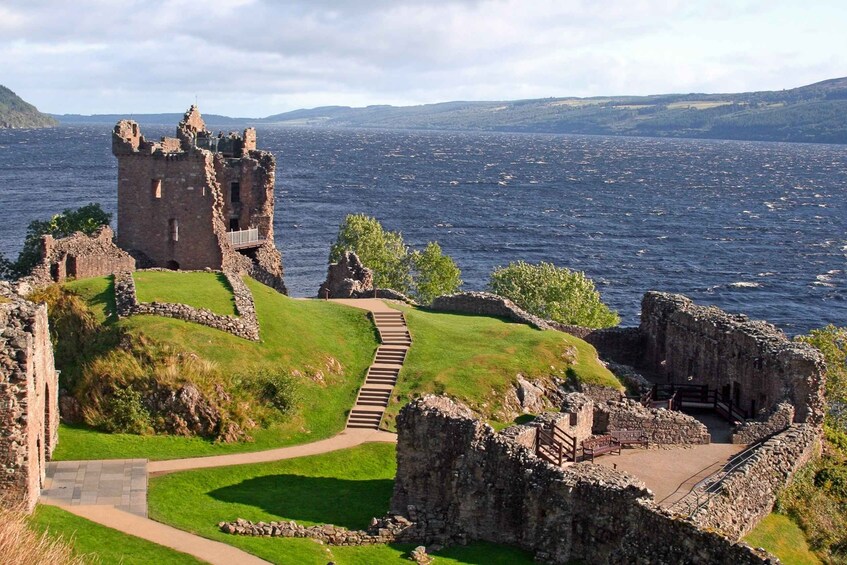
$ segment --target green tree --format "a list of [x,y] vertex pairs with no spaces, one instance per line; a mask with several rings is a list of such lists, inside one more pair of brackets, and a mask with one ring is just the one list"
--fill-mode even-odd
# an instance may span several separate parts
[[612,327],[620,322],[619,316],[601,301],[600,294],[595,288],[593,281],[582,272],[573,271],[544,262],[533,264],[519,261],[493,271],[490,277],[489,288],[492,292],[510,299],[523,309],[537,316],[567,324],[596,328]]
[[826,391],[826,396],[830,406],[829,418],[834,427],[843,431],[847,429],[847,327],[838,327],[831,324],[823,328],[812,330],[809,335],[797,336],[796,340],[812,345],[822,352],[827,366]]
[[28,275],[40,259],[40,237],[49,234],[56,238],[68,237],[77,231],[90,235],[102,226],[109,224],[112,215],[102,210],[98,203],[91,203],[77,209],[67,209],[46,221],[34,220],[28,225],[24,244],[16,262],[11,262],[0,256],[0,274],[9,277],[19,277]]
[[347,215],[341,225],[335,242],[331,247],[329,259],[331,263],[338,262],[346,250],[355,252],[364,265],[374,271],[374,283],[377,287],[390,288],[405,293],[410,292],[411,282],[408,257],[409,253],[400,233],[384,230],[377,219],[362,214]]
[[440,295],[453,293],[462,285],[461,272],[451,257],[442,253],[442,249],[437,242],[429,242],[423,251],[414,251],[410,257],[410,263],[413,281],[412,294],[419,303],[430,304],[434,298]]

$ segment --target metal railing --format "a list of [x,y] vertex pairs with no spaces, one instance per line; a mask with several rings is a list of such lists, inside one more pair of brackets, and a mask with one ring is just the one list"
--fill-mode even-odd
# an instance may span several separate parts
[[252,244],[260,241],[258,228],[251,228],[243,230],[237,230],[228,232],[228,236],[231,244],[234,246],[239,246]]

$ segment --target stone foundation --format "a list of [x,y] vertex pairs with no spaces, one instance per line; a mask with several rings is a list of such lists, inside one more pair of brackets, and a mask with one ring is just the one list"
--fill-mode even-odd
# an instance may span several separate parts
[[474,418],[469,409],[444,397],[427,396],[404,407],[398,418],[397,473],[391,505],[393,513],[401,514],[415,523],[420,542],[450,544],[480,540],[515,545],[533,553],[538,561],[560,565],[576,559],[589,563],[720,563],[749,564],[776,563],[773,557],[710,531],[702,530],[689,521],[675,519],[656,505],[649,490],[636,478],[599,465],[581,463],[561,469],[542,461],[527,446],[530,426],[519,426],[498,434],[489,426]]
[[259,327],[252,295],[246,285],[238,274],[224,273],[232,289],[237,310],[239,314],[238,318],[216,314],[204,308],[199,309],[183,304],[159,303],[140,303],[137,299],[134,280],[131,273],[121,273],[115,276],[115,297],[117,313],[120,317],[142,314],[163,316],[200,324],[233,334],[239,337],[253,341],[259,341]]
[[539,329],[550,329],[548,322],[523,310],[510,300],[495,294],[484,292],[464,292],[455,294],[436,297],[429,308],[434,311],[464,313],[505,318],[516,322],[528,324]]
[[217,525],[222,532],[235,535],[265,537],[308,538],[330,545],[341,546],[356,546],[393,543],[413,540],[414,525],[402,516],[389,516],[379,519],[373,519],[370,527],[366,530],[351,530],[330,524],[305,527],[293,521],[252,522],[242,519],[231,522],[222,522]]
[[593,422],[593,434],[603,434],[621,430],[640,430],[645,432],[653,445],[693,445],[710,443],[710,435],[707,427],[695,418],[681,412],[664,409],[647,408],[632,400],[624,400],[619,402],[595,403]]

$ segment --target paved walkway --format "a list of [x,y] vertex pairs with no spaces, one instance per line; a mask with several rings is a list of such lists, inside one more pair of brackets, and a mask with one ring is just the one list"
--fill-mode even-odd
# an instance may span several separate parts
[[88,461],[70,461],[52,462],[48,464],[42,492],[42,501],[48,501],[65,506],[97,506],[108,505],[143,517],[147,516],[147,461],[143,459],[127,459],[122,460]]

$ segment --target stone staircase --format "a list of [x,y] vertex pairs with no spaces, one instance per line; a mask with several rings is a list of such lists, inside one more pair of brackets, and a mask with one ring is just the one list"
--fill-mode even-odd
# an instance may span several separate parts
[[397,311],[385,312],[375,311],[371,314],[380,336],[381,344],[377,350],[372,364],[368,371],[364,384],[360,390],[355,404],[348,417],[347,428],[378,429],[411,343],[411,338],[402,313]]

